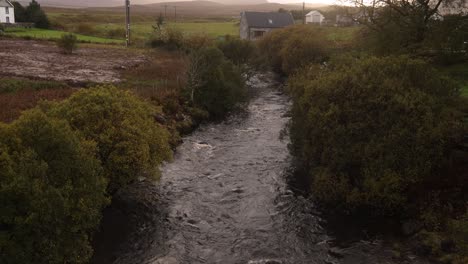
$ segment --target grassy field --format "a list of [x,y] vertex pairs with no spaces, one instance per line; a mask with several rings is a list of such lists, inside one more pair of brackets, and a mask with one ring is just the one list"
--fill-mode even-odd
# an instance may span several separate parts
[[[205,34],[212,37],[217,37],[227,35],[238,35],[238,25],[234,22],[212,22],[206,21],[202,22],[177,22],[179,23],[170,22],[165,26],[175,28],[181,31],[185,34]],[[134,38],[141,39],[145,39],[149,37],[152,33],[154,31],[153,27],[153,23],[149,22],[140,22],[132,25],[132,34]],[[120,29],[123,30],[125,25],[122,23],[105,23],[103,24],[91,24],[91,27],[97,32],[95,33],[105,37],[109,32],[115,31]]]
[[[32,28],[33,29],[16,28],[6,29],[6,35],[18,37],[38,39],[53,39],[51,40],[59,39],[63,34],[68,32],[63,31]],[[78,40],[82,42],[96,43],[111,44],[118,44],[123,43],[123,40],[113,39],[77,34]]]

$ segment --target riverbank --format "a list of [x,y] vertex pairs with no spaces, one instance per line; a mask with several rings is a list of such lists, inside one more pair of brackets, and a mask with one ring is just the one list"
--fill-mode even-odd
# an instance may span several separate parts
[[[181,264],[190,263],[280,263],[284,264],[329,263],[429,263],[411,255],[397,259],[390,245],[379,239],[358,237],[351,241],[335,235],[328,223],[312,202],[288,184],[291,174],[291,159],[288,149],[288,136],[282,133],[289,120],[288,114],[290,105],[288,98],[279,88],[280,84],[269,77],[255,84],[253,97],[246,111],[232,116],[220,123],[205,124],[193,133],[185,137],[182,144],[177,148],[174,161],[163,166],[161,182],[155,185],[149,182],[136,183],[124,197],[124,201],[105,216],[113,222],[121,216],[130,220],[133,231],[127,233],[127,239],[123,239],[121,244],[112,248],[103,246],[97,249],[95,263],[118,263],[122,264],[161,263]],[[115,241],[110,234],[123,231],[106,230],[103,236],[110,242]],[[130,219],[145,220],[138,223]]]

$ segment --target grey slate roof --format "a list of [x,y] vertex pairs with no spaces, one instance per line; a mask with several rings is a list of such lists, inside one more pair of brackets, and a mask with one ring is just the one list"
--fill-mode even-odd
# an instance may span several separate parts
[[0,7],[13,7],[13,6],[9,1],[5,0],[0,0]]
[[294,24],[294,19],[290,13],[268,12],[246,12],[242,12],[245,17],[249,27],[262,28],[280,28],[292,25]]

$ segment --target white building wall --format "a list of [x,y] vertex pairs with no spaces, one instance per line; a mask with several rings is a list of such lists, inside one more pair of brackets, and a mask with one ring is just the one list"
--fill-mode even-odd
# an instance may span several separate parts
[[[0,23],[15,23],[14,7],[0,7]],[[7,10],[8,8],[8,12]]]
[[309,24],[322,24],[322,23],[325,18],[322,14],[316,11],[313,11],[306,15],[306,23]]

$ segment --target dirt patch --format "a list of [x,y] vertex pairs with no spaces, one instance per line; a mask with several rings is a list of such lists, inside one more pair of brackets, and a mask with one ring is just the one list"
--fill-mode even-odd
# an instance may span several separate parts
[[35,107],[39,101],[43,100],[54,101],[59,101],[68,98],[71,94],[77,90],[76,88],[65,88],[63,89],[47,89],[38,91],[30,90],[21,91],[13,93],[0,94],[0,122],[8,123],[13,121],[20,116],[21,112]]
[[32,41],[12,39],[0,39],[0,75],[11,76],[18,76],[70,82],[75,83],[89,82],[100,83],[116,82],[120,81],[120,74],[122,70],[131,68],[146,61],[146,57],[142,54],[134,50],[130,50],[117,46],[87,45],[82,45],[74,55],[63,55],[53,42],[41,41]]

